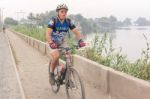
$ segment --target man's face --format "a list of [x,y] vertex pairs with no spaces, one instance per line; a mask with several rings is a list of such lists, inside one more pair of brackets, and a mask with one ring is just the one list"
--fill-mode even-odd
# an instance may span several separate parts
[[67,10],[65,9],[60,9],[58,12],[59,17],[62,21],[63,20],[66,18],[67,14]]

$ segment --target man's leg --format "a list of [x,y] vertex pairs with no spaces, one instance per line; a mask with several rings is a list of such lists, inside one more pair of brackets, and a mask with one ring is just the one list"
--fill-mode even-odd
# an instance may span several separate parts
[[51,83],[54,84],[55,83],[54,80],[54,72],[55,68],[59,63],[59,51],[58,50],[54,50],[53,52],[52,50],[50,56],[51,54]]

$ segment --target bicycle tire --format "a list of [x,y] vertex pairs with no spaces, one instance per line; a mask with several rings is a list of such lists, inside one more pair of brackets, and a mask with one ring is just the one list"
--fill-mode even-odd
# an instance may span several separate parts
[[72,99],[73,97],[70,96],[69,89],[69,85],[68,87],[69,81],[69,76],[71,76],[69,73],[69,71],[70,71],[73,75],[74,76],[76,76],[79,81],[81,90],[81,98],[75,98],[78,99],[85,99],[85,91],[83,83],[77,71],[73,68],[69,68],[69,70],[67,73],[66,75],[65,82],[66,90],[66,94],[68,99]]

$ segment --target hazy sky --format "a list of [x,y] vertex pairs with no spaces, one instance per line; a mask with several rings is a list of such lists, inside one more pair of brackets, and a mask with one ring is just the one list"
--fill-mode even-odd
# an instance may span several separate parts
[[125,17],[129,17],[135,20],[137,17],[142,16],[148,18],[146,19],[150,19],[150,12],[149,14],[150,8],[150,0],[0,0],[0,8],[5,8],[4,11],[4,17],[9,16],[14,18],[18,18],[17,17],[16,11],[17,12],[21,10],[27,13],[24,15],[28,15],[29,12],[40,13],[40,12],[44,12],[48,10],[54,10],[58,4],[62,3],[66,3],[69,7],[69,13],[72,14],[80,13],[84,16],[88,18],[94,18],[98,17],[107,16],[113,15],[120,19],[124,19]]

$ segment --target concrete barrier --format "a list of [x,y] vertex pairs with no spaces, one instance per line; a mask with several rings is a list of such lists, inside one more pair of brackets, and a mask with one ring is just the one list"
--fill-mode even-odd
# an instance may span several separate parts
[[30,46],[30,37],[27,37],[27,41],[26,41]]
[[28,44],[28,38],[30,38],[26,36],[24,37],[23,37],[26,43],[27,42]]
[[46,44],[43,42],[39,41],[39,51],[44,54],[46,54]]
[[39,50],[39,44],[38,40],[33,39],[34,44],[34,48],[38,50]]
[[27,43],[31,46],[33,47],[33,38],[32,37],[28,37],[28,39]]
[[110,94],[112,98],[113,99],[150,99],[150,83],[139,79],[128,75],[124,73],[119,72],[114,70],[109,70],[109,76],[108,83],[110,84],[108,84],[110,92]]
[[88,82],[88,83],[96,88],[100,89],[102,92],[107,93],[108,93],[108,87],[107,83],[108,84],[107,80],[108,76],[108,72],[109,68],[105,67],[102,65],[100,65],[97,63],[83,57],[76,55],[74,55],[73,58],[73,64],[74,66],[79,72],[84,81]]
[[23,40],[26,42],[28,41],[28,37],[24,35],[25,36],[22,35]]
[[30,44],[33,48],[34,46],[34,42],[32,38],[30,36]]
[[46,56],[50,57],[50,49],[47,43],[45,43],[46,45],[46,51],[45,49]]
[[[95,88],[101,89],[100,90],[101,92],[111,97],[108,98],[110,99],[150,99],[150,93],[149,95],[150,89],[150,83],[146,81],[130,76],[124,73],[119,72],[114,70],[110,68],[99,64],[83,57],[76,55],[73,56],[73,61],[74,69],[75,67],[78,71],[83,80],[91,85]],[[46,54],[49,58],[50,52],[50,50],[46,44],[46,43],[40,41],[29,37],[27,36],[22,36],[23,34],[19,33],[16,35],[21,35],[21,38],[25,39],[30,38],[30,45],[32,46],[41,52]],[[64,63],[62,60],[60,61]],[[45,51],[44,49],[45,46]],[[34,43],[31,43],[32,42]]]
[[31,39],[33,38],[28,37],[28,44],[31,45]]

